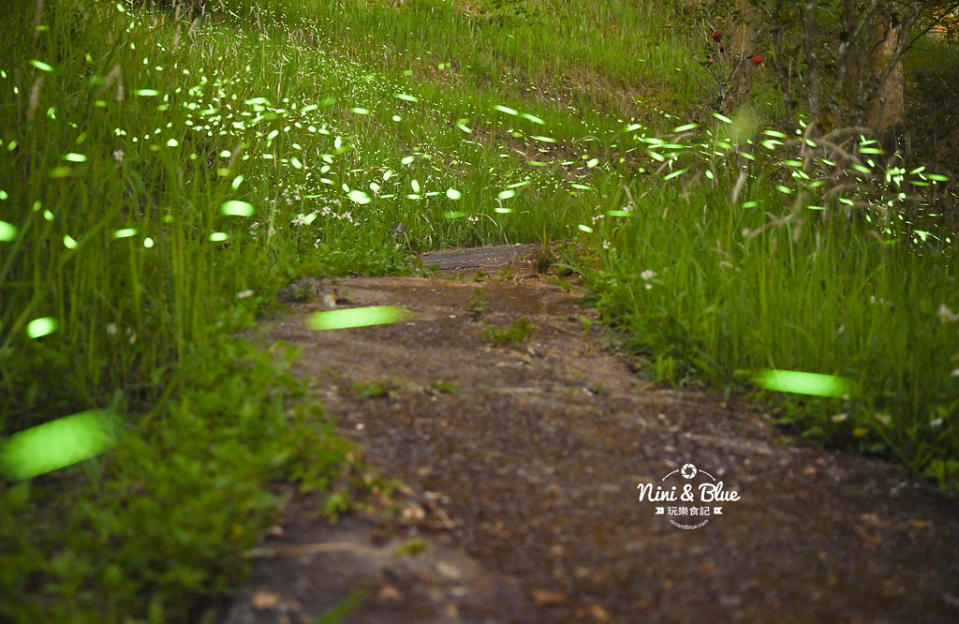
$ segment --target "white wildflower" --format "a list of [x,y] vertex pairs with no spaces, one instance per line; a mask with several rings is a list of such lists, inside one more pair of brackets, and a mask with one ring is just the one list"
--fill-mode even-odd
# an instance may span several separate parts
[[656,273],[653,271],[648,269],[641,272],[640,277],[645,281],[649,281],[656,277]]
[[316,219],[317,213],[312,212],[307,214],[298,214],[297,217],[291,220],[291,224],[295,226],[309,225]]
[[945,304],[941,304],[937,313],[940,320],[943,323],[951,322],[959,320],[959,316],[951,311]]
[[244,299],[249,297],[253,295],[254,291],[250,289],[249,289],[238,292],[236,296],[238,300],[239,299]]

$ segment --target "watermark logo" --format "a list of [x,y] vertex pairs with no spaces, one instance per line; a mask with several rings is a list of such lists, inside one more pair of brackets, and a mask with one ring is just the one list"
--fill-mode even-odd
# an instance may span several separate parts
[[686,530],[698,529],[709,523],[711,519],[723,515],[724,504],[740,501],[739,491],[727,489],[722,481],[716,479],[713,475],[691,463],[686,463],[679,469],[671,471],[662,478],[659,483],[641,483],[637,486],[640,502],[655,503],[655,515],[662,515],[675,527]]

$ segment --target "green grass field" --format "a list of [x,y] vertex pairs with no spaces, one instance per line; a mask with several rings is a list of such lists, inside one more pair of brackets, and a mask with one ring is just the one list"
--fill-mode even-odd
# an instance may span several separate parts
[[[34,479],[0,483],[0,596],[0,620],[165,622],[199,618],[208,598],[224,594],[244,574],[239,552],[257,542],[276,507],[264,484],[281,477],[328,492],[331,514],[370,480],[348,446],[331,435],[320,410],[296,403],[302,389],[285,373],[283,353],[263,354],[231,337],[270,309],[279,290],[300,275],[411,272],[413,252],[459,245],[567,241],[562,262],[582,273],[608,323],[629,332],[631,349],[663,383],[756,393],[767,409],[808,437],[890,457],[952,489],[959,477],[959,291],[955,282],[956,241],[938,215],[955,200],[955,186],[920,162],[889,162],[860,135],[819,137],[799,120],[783,120],[767,79],[757,71],[752,108],[716,112],[717,76],[702,62],[711,31],[701,16],[668,2],[524,0],[214,1],[203,18],[191,21],[162,6],[146,9],[137,3],[48,0],[4,16],[0,49],[0,434],[7,435],[70,414],[105,407],[123,425],[110,453]],[[756,390],[755,370],[798,370],[848,378],[848,389],[836,398]]]

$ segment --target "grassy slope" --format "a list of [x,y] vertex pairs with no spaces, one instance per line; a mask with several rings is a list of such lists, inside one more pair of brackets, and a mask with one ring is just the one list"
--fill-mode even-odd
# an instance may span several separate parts
[[[110,402],[119,387],[127,427],[113,453],[29,482],[0,484],[0,527],[17,538],[4,544],[0,591],[22,598],[0,614],[28,622],[77,594],[76,606],[56,619],[175,620],[238,578],[237,553],[260,536],[273,507],[262,486],[269,478],[299,478],[319,488],[342,482],[349,450],[314,425],[320,415],[295,407],[296,386],[261,355],[223,340],[273,301],[280,286],[300,272],[404,272],[410,251],[453,245],[557,239],[577,240],[591,249],[572,260],[590,280],[609,319],[634,333],[634,348],[656,375],[678,384],[700,379],[729,388],[737,369],[775,367],[847,375],[860,387],[849,399],[780,401],[781,413],[811,434],[898,456],[908,465],[944,478],[957,452],[956,326],[937,318],[940,303],[958,310],[952,266],[956,243],[945,235],[921,237],[905,222],[865,218],[862,203],[905,205],[889,188],[877,192],[864,173],[844,176],[849,186],[823,199],[834,173],[819,153],[770,135],[756,135],[761,120],[742,115],[727,123],[708,115],[712,78],[700,64],[706,31],[659,3],[526,1],[292,2],[233,0],[203,23],[176,22],[168,12],[119,11],[114,4],[48,1],[35,34],[32,11],[9,20],[0,47],[0,218],[18,230],[0,245],[0,404],[3,433]],[[807,204],[840,210],[840,198],[857,206],[858,219],[821,219]],[[29,320],[56,318],[57,332],[31,340]],[[911,192],[934,180],[904,171],[898,184]],[[250,217],[224,215],[222,205],[228,206],[253,209]],[[769,228],[770,215],[791,215],[786,223]],[[693,120],[701,127],[670,131]]]

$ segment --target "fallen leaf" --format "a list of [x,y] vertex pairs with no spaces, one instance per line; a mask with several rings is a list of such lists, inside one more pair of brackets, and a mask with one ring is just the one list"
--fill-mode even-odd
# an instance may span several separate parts
[[254,608],[259,610],[268,609],[276,606],[280,601],[280,597],[278,594],[270,592],[256,592],[252,598],[252,604]]
[[551,592],[543,590],[534,590],[533,593],[534,604],[538,607],[548,606],[561,604],[565,602],[567,598],[565,594],[555,592]]
[[384,601],[395,602],[401,601],[403,597],[401,593],[394,585],[387,583],[381,587],[377,594],[379,599]]
[[440,560],[436,565],[438,572],[443,576],[450,579],[459,579],[462,575],[461,571],[454,565]]
[[864,522],[873,526],[878,527],[882,527],[884,523],[880,519],[876,514],[869,513],[865,513],[860,515],[860,519]]
[[401,517],[404,522],[411,523],[422,521],[425,517],[425,511],[418,505],[410,505],[403,508],[401,512]]
[[597,621],[603,623],[609,621],[610,615],[605,608],[598,604],[595,604],[587,609],[587,613],[593,617]]

